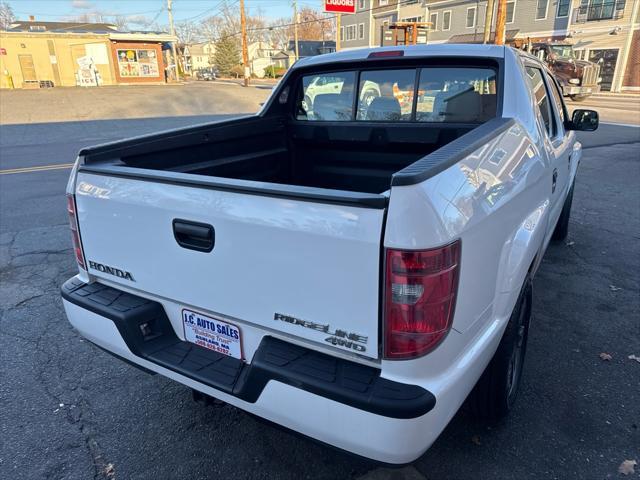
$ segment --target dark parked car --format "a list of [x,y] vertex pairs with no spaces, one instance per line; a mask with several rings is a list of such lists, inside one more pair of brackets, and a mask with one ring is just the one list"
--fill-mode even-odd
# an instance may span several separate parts
[[216,80],[217,78],[217,72],[215,69],[211,68],[209,69],[201,69],[196,72],[196,79],[200,80],[209,81]]

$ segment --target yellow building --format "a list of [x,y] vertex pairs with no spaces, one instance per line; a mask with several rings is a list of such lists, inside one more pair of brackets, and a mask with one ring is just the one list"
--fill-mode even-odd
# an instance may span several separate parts
[[[160,83],[165,81],[163,48],[175,38],[160,32],[118,32],[115,26],[108,24],[85,24],[69,22],[39,22],[31,21],[13,23],[9,30],[0,32],[0,88],[38,88],[54,86],[92,86],[128,83]],[[134,52],[133,59],[124,57],[130,70],[141,74],[124,77],[120,52],[124,49]]]

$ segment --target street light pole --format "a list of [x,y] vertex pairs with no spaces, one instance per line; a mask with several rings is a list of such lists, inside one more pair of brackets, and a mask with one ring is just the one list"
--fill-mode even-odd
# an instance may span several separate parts
[[487,4],[485,14],[484,34],[483,39],[483,43],[485,44],[489,43],[492,26],[494,6],[495,4],[494,0],[487,0]]
[[294,18],[294,44],[295,56],[296,62],[299,58],[299,54],[298,35],[298,20],[297,0],[293,0]]
[[507,5],[506,0],[498,0],[498,5],[496,23],[495,41],[493,42],[497,45],[504,45],[505,41],[506,15]]
[[[172,40],[171,44],[172,50],[172,54],[174,66],[175,77],[178,82],[180,80],[179,76],[178,67],[178,60],[175,40]],[[176,34],[175,35],[175,30],[172,9],[172,0],[167,0],[167,7],[169,19],[170,30],[170,34],[175,38]]]
[[249,86],[249,68],[248,51],[246,29],[246,21],[244,4],[244,0],[240,0],[241,29],[242,37],[242,52],[244,67],[244,85],[245,87]]

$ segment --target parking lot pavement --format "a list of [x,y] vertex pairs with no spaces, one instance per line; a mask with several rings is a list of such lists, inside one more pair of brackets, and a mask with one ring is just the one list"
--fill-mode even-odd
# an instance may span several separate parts
[[[640,129],[604,125],[597,133],[580,136],[586,148],[577,181],[568,243],[552,244],[535,279],[534,317],[520,398],[512,415],[501,425],[488,429],[462,409],[429,451],[408,469],[389,471],[379,469],[377,464],[350,456],[264,424],[227,404],[206,408],[192,402],[189,389],[158,376],[150,376],[116,360],[79,337],[65,320],[59,296],[59,285],[75,273],[65,209],[64,191],[68,169],[0,175],[0,446],[0,478],[125,479],[188,478],[351,479],[457,479],[593,479],[616,478],[618,465],[625,459],[640,460],[640,405],[638,400],[640,364],[627,357],[640,354],[640,192],[636,185],[640,174]],[[116,135],[141,133],[172,122],[188,124],[197,118],[131,120],[124,124],[95,121],[58,125],[19,125],[2,136],[1,170],[34,159],[35,164],[44,164],[43,156],[69,162],[59,129],[65,129],[77,146]],[[609,362],[598,358],[604,352],[613,356]]]

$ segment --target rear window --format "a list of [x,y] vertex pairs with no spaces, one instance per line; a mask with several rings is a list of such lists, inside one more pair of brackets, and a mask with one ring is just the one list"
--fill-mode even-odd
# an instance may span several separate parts
[[425,122],[432,123],[484,123],[497,115],[497,90],[496,71],[490,68],[466,67],[426,67],[419,68],[372,70],[354,71],[316,74],[303,77],[296,108],[296,119],[308,121]]

